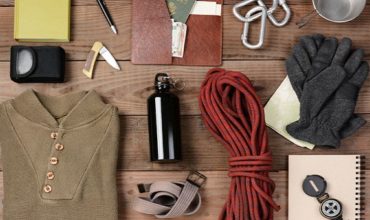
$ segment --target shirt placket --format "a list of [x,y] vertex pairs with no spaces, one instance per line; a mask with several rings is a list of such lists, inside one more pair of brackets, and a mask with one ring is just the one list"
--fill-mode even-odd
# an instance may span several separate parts
[[43,193],[46,197],[46,194],[49,195],[52,193],[55,186],[53,183],[56,177],[57,179],[58,177],[57,169],[61,162],[60,159],[61,154],[62,154],[65,147],[63,143],[63,137],[66,131],[62,128],[57,128],[59,129],[52,130],[50,134],[50,138],[54,140],[52,143],[50,156],[49,157],[47,169],[45,176],[45,179],[43,187]]

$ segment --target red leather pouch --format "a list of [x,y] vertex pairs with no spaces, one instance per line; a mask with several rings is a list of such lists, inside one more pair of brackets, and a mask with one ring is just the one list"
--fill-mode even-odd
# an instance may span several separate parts
[[[132,21],[132,62],[135,64],[164,64],[187,65],[214,66],[222,65],[222,16],[214,15],[197,15],[193,14],[189,16],[187,23],[187,35],[184,54],[184,58],[172,58],[172,25],[166,2],[166,0],[133,0]],[[215,2],[222,5],[223,0],[202,0],[205,1]]]
[[132,13],[132,55],[131,59],[134,64],[172,64],[172,23],[165,0],[133,0]]
[[[190,15],[187,22],[188,30],[184,54],[184,58],[173,58],[173,64],[186,65],[216,66],[223,64],[222,63],[222,16],[210,15]],[[215,2],[218,4],[222,4],[224,0],[202,0],[205,1]]]

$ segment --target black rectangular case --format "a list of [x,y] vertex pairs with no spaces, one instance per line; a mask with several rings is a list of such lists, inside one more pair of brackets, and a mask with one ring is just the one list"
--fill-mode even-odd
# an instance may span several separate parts
[[55,46],[37,46],[33,47],[25,46],[11,46],[11,61],[10,76],[13,81],[19,83],[60,83],[64,82],[65,62],[65,53],[63,48]]

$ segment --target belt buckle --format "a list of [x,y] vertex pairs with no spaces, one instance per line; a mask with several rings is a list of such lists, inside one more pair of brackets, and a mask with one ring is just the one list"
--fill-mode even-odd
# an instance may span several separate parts
[[143,193],[147,191],[146,190],[144,184],[138,184],[137,186],[139,193]]
[[204,175],[196,171],[191,171],[188,176],[186,181],[189,182],[194,185],[200,188],[202,186],[203,186],[207,179],[208,178]]

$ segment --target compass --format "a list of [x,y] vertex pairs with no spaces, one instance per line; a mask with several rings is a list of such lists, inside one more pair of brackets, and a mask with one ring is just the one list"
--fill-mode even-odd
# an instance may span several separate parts
[[343,211],[343,207],[340,201],[336,199],[330,198],[329,194],[327,192],[326,194],[327,184],[324,178],[318,175],[310,175],[308,176],[307,176],[303,183],[303,190],[308,196],[315,197],[318,201],[320,204],[320,212],[322,216],[330,220],[341,220],[344,218],[342,217]]

